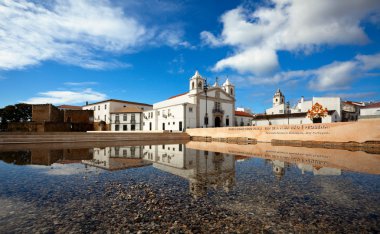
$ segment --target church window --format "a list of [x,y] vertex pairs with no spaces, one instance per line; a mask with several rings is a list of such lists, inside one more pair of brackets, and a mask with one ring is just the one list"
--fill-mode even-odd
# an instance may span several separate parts
[[127,121],[127,114],[124,114],[123,117],[123,121]]
[[189,107],[189,112],[193,112],[193,108],[191,107]]
[[233,89],[231,87],[231,95],[233,95]]
[[105,103],[105,111],[107,109],[107,105]]
[[275,102],[279,101],[277,100],[279,99],[275,99]]
[[194,82],[192,82],[192,89],[194,89]]
[[202,88],[202,82],[200,80],[198,83],[198,88]]

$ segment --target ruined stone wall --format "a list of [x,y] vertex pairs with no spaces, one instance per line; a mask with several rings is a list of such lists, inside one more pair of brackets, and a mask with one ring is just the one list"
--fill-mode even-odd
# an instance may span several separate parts
[[92,110],[64,110],[64,122],[77,123],[87,123],[85,124],[93,123],[94,115],[94,111]]
[[37,122],[63,122],[63,113],[56,107],[50,104],[42,104],[40,105],[33,105],[32,108],[32,121]]

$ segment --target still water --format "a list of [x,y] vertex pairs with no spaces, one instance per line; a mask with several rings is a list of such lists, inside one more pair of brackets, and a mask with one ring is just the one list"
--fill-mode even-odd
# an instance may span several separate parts
[[130,145],[126,147],[124,142],[93,146],[80,144],[0,146],[0,233],[27,233],[108,232],[210,233],[301,233],[319,232],[354,233],[380,233],[380,155],[367,152],[281,146],[274,146],[270,144],[240,145],[212,142],[200,142],[174,143],[153,145]]

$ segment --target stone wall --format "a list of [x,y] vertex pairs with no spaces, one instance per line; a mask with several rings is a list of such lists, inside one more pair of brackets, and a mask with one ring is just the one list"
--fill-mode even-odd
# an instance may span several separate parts
[[94,118],[94,114],[93,110],[64,110],[64,122],[75,123],[91,123],[92,125]]
[[39,105],[33,105],[32,108],[32,121],[37,122],[45,122],[43,121],[52,122],[63,122],[63,113],[56,107],[50,104],[43,104]]
[[187,129],[186,131],[191,137],[195,137],[222,138],[244,138],[256,140],[259,142],[270,142],[273,140],[281,140],[285,141],[290,140],[308,141],[329,142],[357,142],[362,143],[368,141],[376,141],[380,142],[380,119],[374,119],[370,121],[348,122],[343,122],[319,124],[287,125],[256,126],[238,127],[210,128],[203,128]]

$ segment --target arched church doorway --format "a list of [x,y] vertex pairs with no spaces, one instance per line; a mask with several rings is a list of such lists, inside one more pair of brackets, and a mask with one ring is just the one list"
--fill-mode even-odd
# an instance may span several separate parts
[[221,121],[220,117],[215,117],[215,127],[221,127]]

